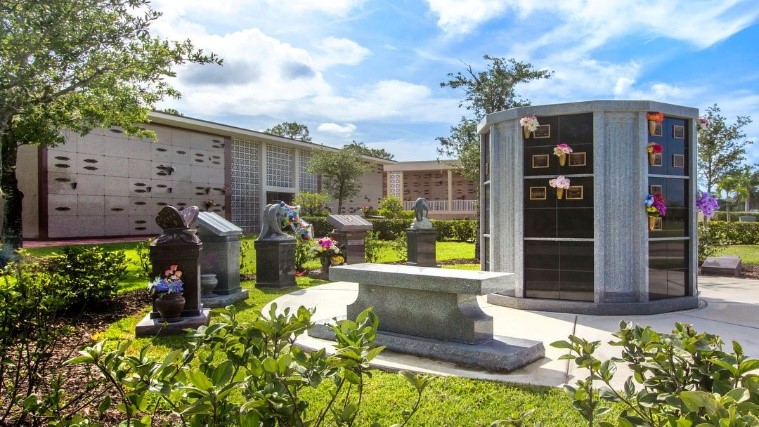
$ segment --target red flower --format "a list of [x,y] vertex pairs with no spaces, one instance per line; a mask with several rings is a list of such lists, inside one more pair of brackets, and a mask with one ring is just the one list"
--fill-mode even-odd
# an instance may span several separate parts
[[649,121],[653,121],[659,123],[663,122],[664,116],[662,112],[650,112],[648,113],[647,114],[647,118]]

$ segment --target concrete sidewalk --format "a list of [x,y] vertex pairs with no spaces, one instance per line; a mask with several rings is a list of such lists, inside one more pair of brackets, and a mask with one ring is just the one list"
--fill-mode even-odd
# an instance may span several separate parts
[[[599,358],[605,359],[620,353],[618,348],[608,345],[621,320],[643,325],[649,325],[659,332],[671,332],[676,322],[690,323],[700,332],[707,332],[721,336],[726,344],[725,349],[730,351],[732,339],[738,341],[749,356],[759,359],[759,280],[719,277],[699,276],[700,300],[699,309],[645,316],[598,316],[518,310],[488,304],[483,296],[478,300],[483,310],[494,318],[494,334],[543,341],[546,351],[545,358],[519,370],[507,374],[487,372],[463,368],[452,364],[386,351],[376,358],[374,366],[381,369],[413,371],[516,383],[556,386],[576,380],[575,376],[584,377],[586,372],[576,372],[573,363],[558,358],[567,351],[550,347],[551,342],[566,339],[572,333],[585,339],[602,341],[602,345],[596,353]],[[346,316],[346,306],[355,300],[358,290],[357,283],[335,282],[287,294],[275,300],[279,308],[304,306],[316,309],[313,321]],[[309,349],[332,348],[332,342],[304,336],[298,339],[298,344]],[[620,368],[614,382],[620,387],[629,373]]]

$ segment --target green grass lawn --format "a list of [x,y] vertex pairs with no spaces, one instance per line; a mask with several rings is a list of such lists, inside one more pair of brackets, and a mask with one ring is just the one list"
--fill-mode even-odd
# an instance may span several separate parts
[[742,264],[759,264],[759,245],[731,245],[733,246],[728,246],[717,253],[716,256],[730,255],[735,256],[740,256]]

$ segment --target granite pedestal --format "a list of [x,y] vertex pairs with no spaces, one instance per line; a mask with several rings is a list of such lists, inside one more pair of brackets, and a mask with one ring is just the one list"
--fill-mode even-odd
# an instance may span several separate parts
[[[359,283],[359,292],[356,301],[347,307],[347,318],[352,319],[371,306],[380,319],[376,344],[386,346],[391,350],[498,371],[516,369],[543,357],[545,351],[541,342],[493,336],[493,318],[483,312],[477,302],[477,296],[513,288],[513,274],[501,273],[365,263],[354,265],[331,267],[329,280]],[[309,330],[309,335],[318,338],[333,339],[334,335],[324,322],[318,322],[316,326]]]
[[436,231],[432,229],[427,230],[423,229],[406,229],[407,239],[407,256],[408,260],[407,264],[411,266],[428,267],[436,267]]
[[280,288],[296,286],[295,275],[295,254],[296,242],[294,238],[289,239],[271,240],[256,240],[254,244],[256,252],[256,287],[261,288]]
[[742,270],[742,265],[740,257],[736,256],[722,256],[718,257],[707,257],[701,267],[701,274],[708,275],[731,275],[735,277],[740,277]]
[[241,249],[240,238],[243,230],[214,212],[201,212],[198,217],[199,223],[199,236],[203,243],[204,249],[201,258],[201,269],[203,274],[210,273],[217,275],[218,284],[211,295],[202,295],[202,302],[207,307],[223,307],[248,298],[248,291],[241,288],[240,283],[240,261]]
[[327,219],[328,223],[336,228],[329,236],[337,241],[343,251],[345,259],[345,264],[357,264],[365,262],[365,240],[366,232],[372,230],[373,224],[361,217],[356,215],[330,215]]

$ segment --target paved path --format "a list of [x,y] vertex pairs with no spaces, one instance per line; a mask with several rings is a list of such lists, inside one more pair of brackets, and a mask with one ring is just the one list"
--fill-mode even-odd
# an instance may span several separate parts
[[[453,375],[481,379],[550,386],[557,386],[567,382],[575,382],[575,375],[584,376],[584,372],[575,372],[574,364],[558,359],[566,351],[552,348],[549,343],[567,338],[572,333],[590,340],[600,340],[603,344],[597,352],[597,356],[604,358],[619,354],[619,349],[608,345],[621,320],[651,326],[657,331],[670,332],[677,321],[693,324],[696,330],[721,335],[729,350],[731,339],[740,342],[747,354],[759,359],[759,280],[699,276],[699,285],[701,300],[699,308],[685,311],[645,316],[598,316],[516,310],[488,304],[482,296],[478,301],[483,310],[494,318],[494,334],[543,341],[547,357],[524,368],[507,374],[495,373],[467,369],[447,363],[385,351],[376,360],[375,366],[382,369],[398,370],[402,369],[444,375]],[[335,282],[294,292],[276,299],[279,308],[304,306],[316,308],[314,320],[345,316],[346,312],[345,306],[353,301],[357,294],[357,283]],[[330,348],[333,343],[305,336],[297,340],[300,345],[310,348]],[[624,370],[620,370],[616,376],[619,386],[625,380]]]

